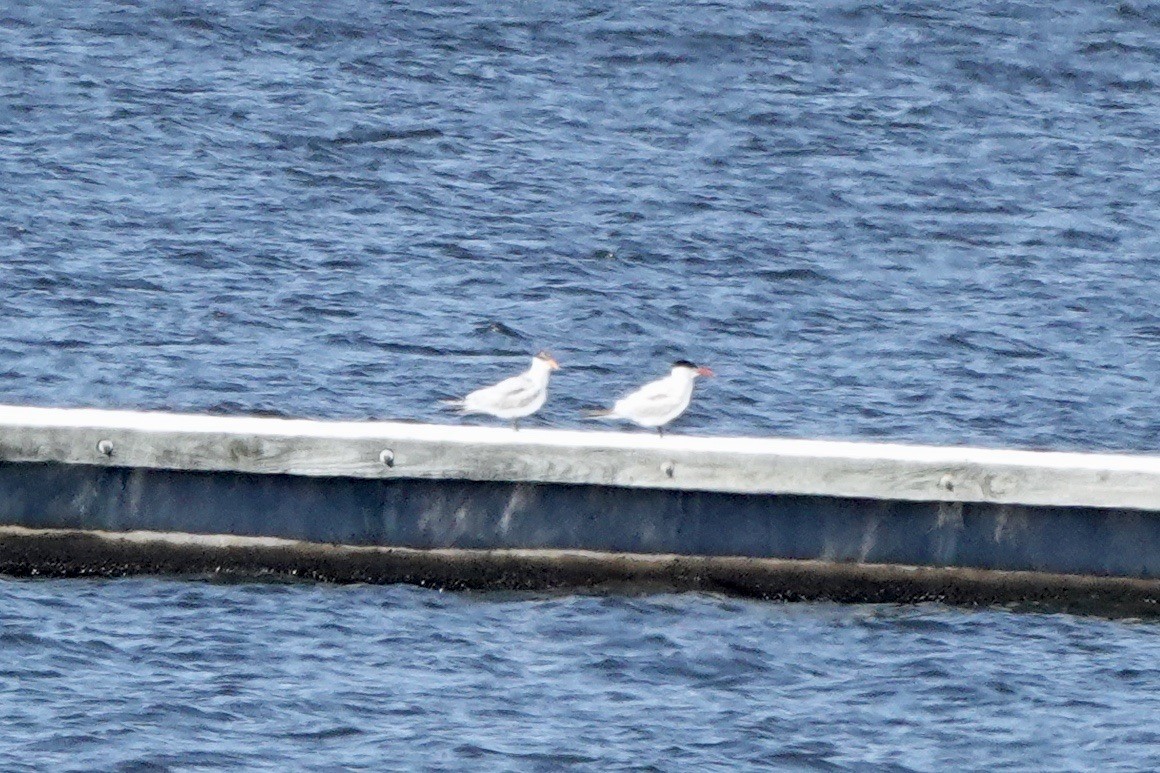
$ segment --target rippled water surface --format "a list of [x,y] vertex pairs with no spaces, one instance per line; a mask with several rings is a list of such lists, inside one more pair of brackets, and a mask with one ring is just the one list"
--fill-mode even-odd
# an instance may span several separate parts
[[588,769],[693,770],[751,768],[803,770],[1155,770],[1160,763],[1160,645],[1154,624],[989,611],[745,602],[702,596],[508,598],[452,594],[407,587],[228,585],[155,580],[8,582],[3,585],[0,767],[145,770],[262,767],[273,769]]
[[546,345],[565,365],[541,421],[569,426],[582,405],[603,402],[684,355],[719,371],[681,425],[687,430],[1087,448],[1156,448],[1155,384],[1160,373],[1156,212],[1160,197],[1160,5],[1133,2],[967,3],[745,2],[326,3],[210,1],[5,4],[0,19],[0,259],[4,264],[0,358],[4,400],[29,403],[272,412],[315,416],[439,419],[435,397],[458,394],[524,365],[523,356]]
[[[444,421],[435,403],[521,368],[529,353],[547,346],[564,364],[538,424],[579,427],[577,415],[687,356],[718,371],[674,430],[1153,452],[1160,444],[1155,399],[1160,363],[1156,218],[1160,197],[1160,5],[1144,2],[722,2],[330,2],[0,2],[0,402]],[[383,768],[752,767],[945,770],[1159,768],[1157,640],[1154,625],[1002,612],[751,604],[698,596],[623,598],[441,595],[414,589],[132,581],[0,583],[3,769]]]

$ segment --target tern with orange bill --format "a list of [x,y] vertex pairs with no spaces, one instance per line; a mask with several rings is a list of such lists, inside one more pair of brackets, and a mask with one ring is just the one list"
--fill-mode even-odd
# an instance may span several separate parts
[[617,401],[611,409],[587,412],[584,417],[594,419],[625,419],[645,427],[655,427],[663,437],[663,427],[683,413],[687,408],[692,397],[694,382],[699,376],[710,377],[714,375],[709,368],[697,365],[687,360],[674,361],[669,375],[645,385]]
[[459,409],[462,414],[485,414],[512,421],[513,430],[518,430],[519,420],[534,413],[542,407],[546,400],[551,371],[559,369],[557,361],[547,351],[541,351],[532,358],[530,367],[523,373],[506,379],[494,385],[473,391],[461,400],[444,401],[444,405]]

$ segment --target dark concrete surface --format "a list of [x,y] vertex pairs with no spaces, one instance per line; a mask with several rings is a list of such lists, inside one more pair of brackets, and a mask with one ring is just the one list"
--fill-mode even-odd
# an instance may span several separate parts
[[117,577],[145,574],[224,580],[305,580],[347,583],[406,583],[451,590],[632,592],[697,591],[784,601],[826,600],[847,603],[911,603],[932,601],[965,606],[1009,605],[1024,609],[1146,617],[1160,616],[1160,581],[1038,573],[725,557],[664,556],[558,551],[419,550],[400,548],[369,548],[241,538],[226,543],[217,538],[136,534],[131,540],[116,534],[64,530],[0,532],[0,574],[17,577]]
[[[856,500],[821,497],[723,494],[588,486],[413,480],[383,480],[170,471],[40,463],[0,463],[0,526],[111,532],[144,531],[282,538],[322,544],[468,551],[451,558],[408,551],[405,556],[326,553],[323,549],[223,548],[204,555],[192,546],[149,547],[97,542],[76,533],[58,540],[5,538],[0,544],[0,570],[15,575],[210,571],[217,566],[343,581],[423,581],[447,587],[549,587],[637,581],[782,598],[829,598],[861,601],[936,598],[981,602],[1068,599],[1095,589],[1104,596],[1125,593],[1119,586],[1099,585],[1099,579],[1160,577],[1160,516],[1138,511]],[[901,566],[1033,572],[1038,580],[987,579],[970,574],[917,575]],[[599,560],[535,560],[491,552],[492,550],[595,551],[607,555]],[[616,562],[617,554],[686,556],[663,570]],[[805,560],[819,563],[765,565],[704,563],[713,557]],[[1060,575],[1089,575],[1084,584],[1043,579]],[[1128,594],[1156,594],[1153,584]]]

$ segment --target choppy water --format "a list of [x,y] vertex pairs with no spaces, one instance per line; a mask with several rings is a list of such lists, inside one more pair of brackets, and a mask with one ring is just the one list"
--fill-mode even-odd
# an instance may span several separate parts
[[[1065,448],[1157,450],[1155,386],[1160,370],[1156,217],[1160,196],[1160,5],[1141,2],[766,2],[527,2],[66,2],[0,3],[0,402],[450,421],[434,404],[522,367],[525,355],[548,346],[564,364],[540,423],[576,427],[579,407],[603,402],[683,356],[710,364],[721,376],[704,387],[676,430]],[[997,612],[744,604],[697,596],[641,598],[442,596],[419,590],[135,582],[2,584],[3,768],[392,767],[751,767],[1156,769],[1157,642],[1153,625]]]
[[722,769],[863,770],[1154,770],[1160,763],[1160,642],[1154,625],[992,611],[751,603],[701,596],[513,598],[449,594],[407,587],[229,586],[154,580],[19,582],[5,585],[0,757],[3,769],[334,769],[693,770]]
[[0,256],[7,268],[0,302],[3,399],[43,404],[272,411],[298,415],[438,419],[434,396],[461,393],[524,365],[522,356],[547,345],[565,366],[542,421],[571,426],[580,405],[603,402],[684,354],[720,372],[681,426],[688,430],[1087,448],[1156,449],[1155,383],[1160,372],[1156,212],[1160,197],[1160,5],[1131,2],[961,2],[949,8],[910,2],[498,3],[116,2],[8,4],[0,15]]

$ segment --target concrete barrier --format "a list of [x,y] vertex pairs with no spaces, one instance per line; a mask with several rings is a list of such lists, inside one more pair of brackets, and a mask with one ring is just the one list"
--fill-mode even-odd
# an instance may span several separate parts
[[[964,595],[986,601],[1129,599],[1147,610],[1160,595],[1160,457],[1128,455],[1058,453],[838,442],[497,428],[374,422],[334,422],[0,406],[0,527],[0,572],[80,574],[115,565],[125,572],[230,570],[269,571],[290,574],[298,555],[305,574],[327,579],[403,579],[457,587],[526,587],[613,582],[660,582],[777,597],[900,600]],[[291,540],[277,549],[243,540]],[[126,541],[123,534],[140,532],[158,536]],[[342,555],[359,571],[339,569]]]

